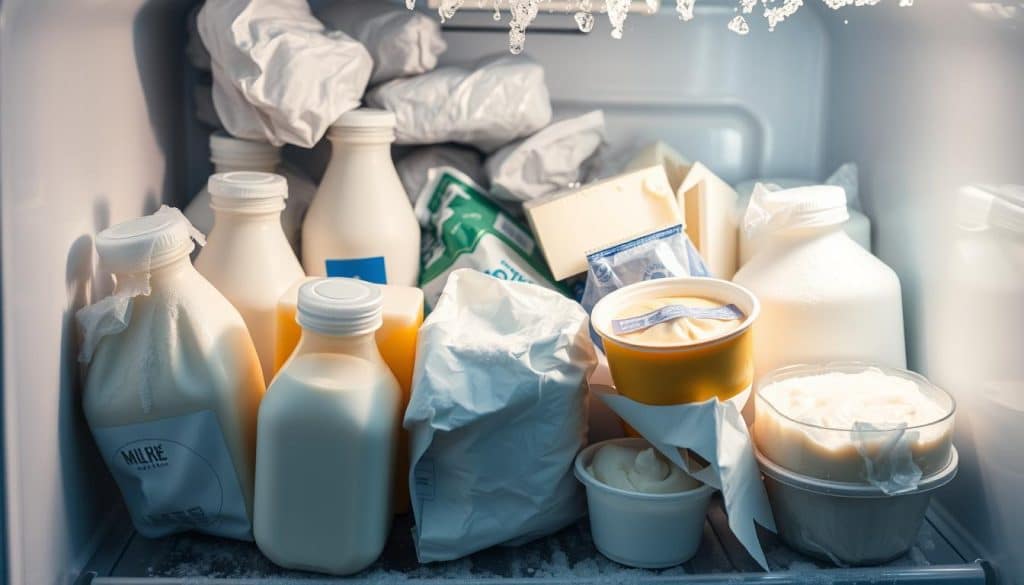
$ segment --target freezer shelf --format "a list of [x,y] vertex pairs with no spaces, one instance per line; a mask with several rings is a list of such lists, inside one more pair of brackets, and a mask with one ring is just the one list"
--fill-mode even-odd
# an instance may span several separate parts
[[937,527],[932,514],[922,528],[917,544],[907,555],[882,567],[837,569],[789,550],[772,535],[766,535],[766,552],[773,572],[761,572],[727,527],[727,520],[719,498],[715,497],[705,525],[703,541],[695,558],[682,566],[660,571],[629,569],[606,559],[595,549],[585,520],[559,533],[518,548],[496,547],[457,561],[424,565],[417,563],[411,537],[411,520],[407,517],[398,518],[382,558],[368,570],[347,580],[281,569],[262,556],[254,544],[192,534],[149,540],[127,530],[111,537],[79,580],[79,585],[235,584],[272,583],[389,583],[399,581],[414,583],[452,582],[481,584],[542,583],[638,583],[735,584],[748,582],[765,584],[806,583],[835,585],[879,583],[986,584],[986,567],[958,553]]

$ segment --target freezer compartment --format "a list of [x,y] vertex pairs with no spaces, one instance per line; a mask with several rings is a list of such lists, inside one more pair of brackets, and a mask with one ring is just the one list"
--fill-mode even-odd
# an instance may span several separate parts
[[[839,569],[790,551],[773,534],[761,533],[772,573],[761,572],[729,529],[720,497],[715,497],[708,515],[700,547],[695,557],[683,565],[663,570],[643,570],[624,567],[600,555],[594,546],[586,520],[556,534],[521,547],[495,547],[457,561],[420,565],[417,561],[411,535],[411,517],[398,517],[383,556],[370,568],[344,582],[365,583],[415,582],[506,583],[827,583],[836,585],[877,583],[984,584],[992,581],[990,568],[962,548],[937,513],[930,512],[910,553],[880,567]],[[124,524],[110,535],[76,585],[181,584],[223,583],[242,584],[276,582],[340,582],[337,578],[282,569],[269,562],[253,544],[194,534],[185,534],[155,540],[145,539]]]

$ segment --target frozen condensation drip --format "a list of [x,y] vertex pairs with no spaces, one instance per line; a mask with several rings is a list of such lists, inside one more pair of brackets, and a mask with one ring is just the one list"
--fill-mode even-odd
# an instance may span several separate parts
[[595,20],[592,11],[592,4],[591,0],[579,0],[577,7],[578,11],[574,15],[575,21],[579,30],[584,33],[589,33],[593,28]]
[[[464,0],[441,0],[438,8],[438,12],[442,23],[453,18],[458,9],[464,4]],[[411,0],[414,4],[416,0]],[[406,0],[408,4],[410,0]]]
[[540,0],[511,0],[511,14],[509,38],[509,46],[512,54],[521,54],[525,46],[526,34],[527,27],[536,19],[538,13]]
[[676,0],[676,11],[681,21],[688,21],[693,19],[694,15],[695,0]]
[[782,6],[778,6],[765,9],[764,16],[768,22],[768,30],[773,32],[777,25],[789,17],[795,14],[803,5],[803,0],[785,0]]
[[754,9],[758,4],[759,0],[741,0],[741,6],[743,14],[748,14],[752,13]]
[[742,35],[748,34],[750,30],[745,18],[741,15],[737,15],[732,19],[728,25],[728,29],[737,34]]
[[623,29],[625,21],[628,15],[632,0],[605,0],[608,17],[612,27],[611,36],[615,39],[621,39],[623,36]]

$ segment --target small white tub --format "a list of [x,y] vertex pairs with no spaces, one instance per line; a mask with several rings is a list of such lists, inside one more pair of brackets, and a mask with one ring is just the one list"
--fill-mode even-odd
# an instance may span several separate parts
[[594,542],[599,552],[613,561],[632,567],[652,569],[671,567],[687,561],[696,554],[702,538],[706,514],[714,488],[703,484],[692,490],[670,494],[649,494],[627,491],[609,486],[598,480],[587,470],[596,451],[603,446],[611,443],[637,448],[647,448],[651,445],[641,437],[610,440],[591,445],[579,453],[575,461],[575,475],[586,487],[591,529]]
[[881,489],[865,483],[846,483],[819,479],[787,470],[769,460],[760,451],[756,452],[780,537],[789,546],[805,554],[841,565],[869,565],[887,562],[905,554],[916,540],[933,491],[947,484],[955,477],[958,466],[958,456],[954,447],[945,468],[922,479],[914,491],[887,496]]

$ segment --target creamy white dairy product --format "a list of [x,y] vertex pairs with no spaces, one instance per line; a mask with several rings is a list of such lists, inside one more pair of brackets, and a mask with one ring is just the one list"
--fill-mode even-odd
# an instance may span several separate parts
[[179,531],[195,530],[221,536],[251,540],[254,453],[257,409],[265,388],[258,358],[241,315],[192,265],[188,257],[193,248],[188,223],[176,209],[163,208],[155,214],[113,226],[97,235],[96,245],[103,267],[115,274],[117,285],[112,295],[77,313],[84,335],[81,360],[88,364],[83,400],[84,412],[100,451],[119,486],[137,531],[152,539]]
[[298,320],[304,331],[298,345],[273,382],[259,411],[254,532],[258,547],[270,560],[284,567],[343,575],[358,572],[371,564],[382,552],[391,525],[392,479],[397,446],[401,399],[399,384],[379,353],[374,334],[382,323],[382,287],[351,279],[332,278],[309,281],[299,289]]
[[754,436],[758,448],[773,462],[792,471],[813,477],[838,481],[866,481],[874,475],[876,480],[892,479],[878,477],[886,464],[894,467],[889,475],[912,473],[915,465],[924,476],[942,470],[949,461],[952,426],[952,402],[924,381],[874,368],[847,368],[842,371],[828,371],[824,367],[803,375],[783,376],[758,390]]
[[588,470],[597,480],[609,486],[628,491],[653,494],[668,494],[682,492],[697,488],[700,484],[677,467],[666,460],[652,448],[643,449],[615,444],[609,444],[600,448],[595,454]]
[[216,214],[216,222],[206,245],[196,260],[195,266],[240,312],[245,321],[256,348],[263,371],[264,380],[269,384],[275,371],[275,351],[277,336],[277,304],[282,295],[296,282],[304,277],[304,273],[283,232],[280,219],[287,194],[287,184],[282,176],[269,173],[240,171],[213,175],[209,180],[208,189],[212,196],[211,206]]
[[[303,225],[302,244],[302,259],[305,270],[311,276],[335,275],[356,277],[381,284],[416,286],[420,264],[420,227],[391,158],[390,146],[394,139],[395,115],[387,111],[362,108],[343,114],[327,133],[332,145],[332,157]],[[327,263],[333,267],[328,272]]]

